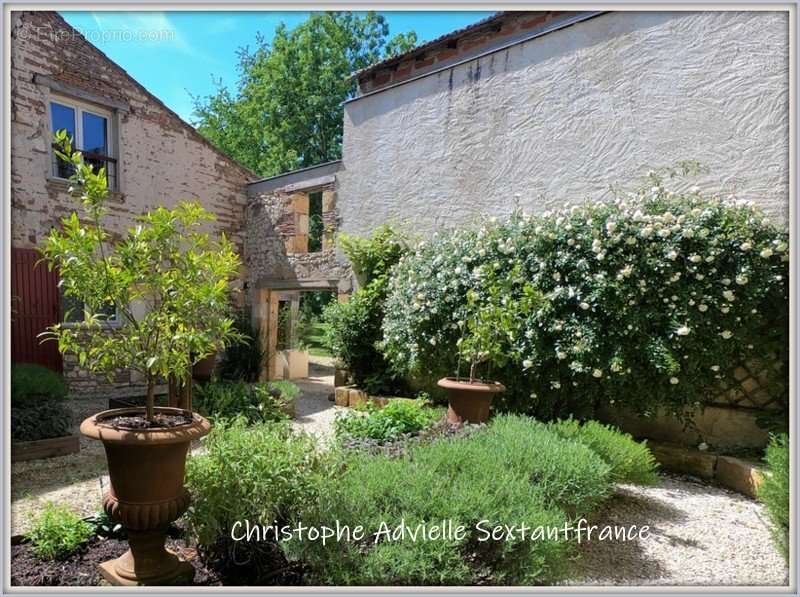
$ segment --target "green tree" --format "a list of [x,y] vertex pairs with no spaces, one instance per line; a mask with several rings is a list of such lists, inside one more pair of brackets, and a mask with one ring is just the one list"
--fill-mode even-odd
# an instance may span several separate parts
[[[237,275],[240,262],[232,244],[223,236],[215,242],[205,230],[213,217],[199,203],[181,203],[173,210],[160,207],[138,218],[138,224],[117,242],[103,226],[108,192],[105,168],[95,172],[92,166],[84,163],[82,153],[72,150],[72,141],[63,130],[56,133],[57,156],[71,165],[70,191],[83,207],[83,218],[74,213],[62,220],[62,230],[52,229],[40,250],[50,269],[58,267],[63,295],[83,303],[84,319],[79,325],[53,325],[42,336],[58,341],[60,352],[77,354],[79,365],[92,372],[112,374],[117,368],[135,370],[144,375],[147,385],[147,419],[154,420],[155,385],[158,379],[171,377],[179,382],[188,382],[193,364],[238,339],[229,308],[230,282]],[[122,323],[119,327],[106,325],[108,305],[114,305]]]
[[239,79],[235,93],[218,81],[216,94],[205,97],[195,97],[195,124],[202,135],[230,156],[264,176],[268,176],[341,158],[343,110],[342,102],[355,93],[355,81],[349,75],[385,58],[410,50],[416,44],[416,33],[410,32],[389,38],[389,26],[383,16],[370,12],[361,15],[349,12],[313,13],[307,20],[292,30],[280,23],[270,44],[259,35],[255,50],[239,49]]

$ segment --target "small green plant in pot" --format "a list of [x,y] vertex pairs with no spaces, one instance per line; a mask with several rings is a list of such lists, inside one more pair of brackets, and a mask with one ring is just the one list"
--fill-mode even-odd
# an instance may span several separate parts
[[[111,374],[126,369],[139,373],[147,388],[146,407],[108,410],[84,420],[80,429],[85,436],[103,441],[109,467],[110,489],[103,498],[103,507],[111,519],[124,524],[128,532],[130,550],[117,559],[100,565],[101,574],[112,584],[126,585],[171,583],[191,575],[192,567],[163,549],[167,525],[185,511],[190,501],[184,486],[185,460],[191,441],[209,433],[210,422],[191,411],[191,392],[171,396],[170,407],[155,408],[155,385],[169,378],[189,389],[192,365],[238,338],[229,315],[230,280],[237,274],[240,260],[225,237],[215,242],[203,228],[214,218],[197,203],[182,203],[173,209],[158,208],[139,218],[139,224],[116,241],[104,226],[108,188],[104,169],[94,170],[73,147],[65,131],[56,134],[57,156],[71,165],[70,192],[83,206],[83,218],[74,213],[62,220],[62,230],[53,230],[40,250],[49,268],[58,268],[64,295],[83,305],[84,317],[80,324],[66,326],[56,323],[44,335],[57,341],[60,352],[76,354],[80,366],[93,373]],[[108,325],[107,314],[113,306],[119,325]]]
[[[513,269],[512,275],[504,279],[491,273],[479,272],[475,286],[467,291],[466,316],[459,324],[464,332],[458,342],[459,360],[455,377],[446,377],[439,380],[437,384],[448,392],[448,408],[447,419],[450,424],[473,423],[482,423],[488,420],[492,399],[495,394],[505,391],[505,386],[491,377],[492,368],[503,368],[511,357],[511,346],[509,340],[517,333],[519,314],[535,312],[544,301],[543,296],[528,283],[515,286],[512,280],[520,277],[520,267]],[[468,374],[465,378],[461,376],[462,362],[468,365]],[[479,378],[479,370],[484,370],[484,376]],[[514,293],[514,288],[522,288],[521,292]]]

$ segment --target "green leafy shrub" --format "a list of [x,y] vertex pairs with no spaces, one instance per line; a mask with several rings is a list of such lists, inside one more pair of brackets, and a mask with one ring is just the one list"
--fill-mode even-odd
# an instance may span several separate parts
[[784,557],[788,562],[790,540],[789,536],[790,526],[790,469],[789,440],[788,435],[782,434],[771,437],[771,441],[767,448],[765,459],[768,466],[768,473],[758,490],[758,497],[765,504],[769,518],[772,524],[772,531],[774,542]]
[[67,387],[61,375],[41,365],[26,363],[11,365],[11,396],[13,404],[20,404],[24,402],[34,402],[44,399],[61,400],[67,397]]
[[[643,188],[612,201],[585,203],[534,217],[517,212],[506,222],[488,222],[476,229],[446,230],[408,252],[393,270],[383,325],[383,354],[399,373],[431,379],[450,374],[458,368],[458,347],[469,314],[468,293],[488,299],[498,280],[506,280],[504,295],[513,327],[506,331],[500,351],[509,356],[507,365],[492,372],[509,390],[495,399],[498,408],[534,414],[545,420],[574,413],[583,419],[598,405],[615,403],[646,415],[662,404],[679,413],[718,393],[721,381],[736,386],[732,370],[741,363],[772,355],[785,366],[774,374],[772,392],[788,400],[788,236],[752,205],[701,194],[697,188],[673,193],[661,174],[652,173]],[[515,311],[531,288],[545,295],[546,301]]]
[[265,552],[271,556],[277,549],[275,544],[262,544],[232,541],[231,528],[236,522],[248,520],[252,523],[269,525],[274,521],[281,524],[294,519],[302,505],[316,500],[324,478],[328,476],[327,456],[318,449],[312,436],[293,432],[289,426],[269,424],[248,425],[244,418],[217,423],[205,442],[206,452],[191,455],[187,463],[186,482],[193,496],[193,502],[186,516],[190,530],[196,538],[203,558],[221,574],[233,576],[242,584],[261,584],[272,570],[253,565]]
[[234,341],[231,345],[227,347],[219,366],[220,379],[237,381],[256,382],[263,366],[264,353],[258,340],[259,336],[257,328],[252,325],[250,317],[246,311],[241,311],[234,321],[234,327],[238,334],[238,341]]
[[372,393],[390,393],[398,388],[399,379],[391,370],[377,346],[382,338],[381,326],[383,321],[390,269],[395,265],[405,251],[405,242],[394,229],[385,225],[377,228],[369,239],[339,235],[339,242],[351,262],[355,273],[362,285],[346,303],[330,302],[322,313],[325,326],[325,340],[332,353],[351,373],[356,384]]
[[630,435],[610,426],[604,425],[596,421],[588,421],[582,424],[575,420],[569,419],[550,424],[550,428],[562,437],[580,442],[596,452],[611,468],[611,477],[614,482],[650,485],[658,482],[656,461],[645,442],[636,442]]
[[433,424],[441,416],[441,412],[428,408],[421,400],[392,400],[382,409],[372,408],[365,414],[352,411],[337,414],[335,421],[335,435],[357,438],[367,438],[382,442],[388,441],[399,437],[405,434],[414,434]]
[[[341,524],[362,525],[369,532],[362,542],[289,542],[286,547],[292,557],[305,559],[310,564],[312,583],[340,585],[413,585],[540,584],[554,581],[568,573],[572,545],[561,536],[531,540],[520,535],[486,540],[480,529],[497,525],[526,523],[531,527],[561,527],[574,515],[591,511],[611,490],[610,467],[584,445],[563,438],[540,423],[524,417],[497,417],[489,427],[462,437],[411,447],[404,458],[392,458],[355,453],[347,456],[347,465],[339,475],[327,479],[319,494],[326,496],[303,511],[303,523],[322,525],[338,520]],[[392,529],[403,520],[408,527],[444,520],[466,527],[463,539],[374,541],[384,522]]]
[[71,433],[72,411],[64,401],[48,399],[40,402],[24,402],[20,404],[12,404],[11,411],[11,436],[13,441],[33,441],[67,436]]
[[250,384],[243,381],[227,381],[223,382],[213,382],[196,386],[193,404],[195,410],[202,415],[215,420],[243,417],[250,423],[272,422],[283,421],[289,418],[285,411],[289,404],[301,391],[296,385],[288,381],[264,382]]
[[47,502],[41,512],[33,521],[31,530],[24,536],[31,541],[33,553],[39,558],[45,560],[62,559],[74,553],[95,534],[92,525],[80,518],[80,516],[65,507]]

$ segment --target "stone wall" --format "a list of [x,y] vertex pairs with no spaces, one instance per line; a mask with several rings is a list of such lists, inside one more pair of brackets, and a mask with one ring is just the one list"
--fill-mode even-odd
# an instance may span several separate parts
[[570,202],[608,197],[609,184],[633,182],[650,169],[688,159],[699,159],[711,172],[697,181],[701,188],[718,189],[759,202],[775,220],[788,221],[789,18],[787,12],[610,12],[484,56],[345,103],[343,167],[337,178],[343,231],[364,234],[383,222],[412,222],[415,233],[428,234],[437,228],[472,223],[486,215],[506,216],[514,209],[517,192],[523,209],[535,213]]
[[[11,243],[14,248],[34,248],[75,207],[64,182],[53,177],[49,101],[59,96],[110,112],[113,137],[117,139],[118,185],[110,200],[109,226],[112,233],[122,233],[135,222],[135,217],[158,206],[172,207],[180,200],[197,200],[216,216],[213,231],[226,233],[242,254],[244,247],[244,216],[247,181],[255,178],[254,174],[217,151],[193,129],[72,28],[55,12],[13,12],[11,50]],[[111,385],[77,371],[73,360],[66,358],[63,365],[71,388],[82,393],[113,391],[131,384],[126,373],[121,373]]]
[[[341,293],[350,292],[351,276],[349,265],[336,250],[334,242],[335,232],[339,226],[339,213],[336,199],[337,195],[334,181],[323,185],[299,190],[295,188],[279,188],[252,196],[248,204],[246,219],[246,263],[249,274],[249,296],[252,303],[255,289],[260,286],[289,289],[294,288],[323,288],[330,284]],[[321,251],[308,253],[308,195],[313,192],[322,192],[324,237]]]

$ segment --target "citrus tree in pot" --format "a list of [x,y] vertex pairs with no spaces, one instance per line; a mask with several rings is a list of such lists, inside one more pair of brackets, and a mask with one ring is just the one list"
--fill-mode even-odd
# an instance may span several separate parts
[[[447,419],[450,424],[473,423],[482,423],[488,420],[493,396],[506,390],[503,384],[492,379],[492,370],[504,367],[512,357],[511,341],[519,331],[521,321],[540,307],[545,300],[541,293],[523,278],[521,266],[517,265],[506,275],[502,276],[490,271],[478,278],[474,287],[466,291],[466,316],[459,324],[462,328],[462,334],[458,341],[458,367],[455,377],[446,377],[439,380],[437,384],[448,392],[448,408]],[[462,363],[468,364],[468,374],[464,377],[460,376]],[[484,371],[485,377],[479,377],[479,369]]]
[[[109,517],[127,526],[130,550],[119,558],[100,565],[102,575],[113,584],[168,584],[191,576],[191,566],[164,549],[166,527],[187,509],[190,497],[184,487],[184,467],[191,441],[208,434],[210,422],[191,411],[190,399],[177,407],[155,407],[156,383],[170,378],[188,385],[193,363],[238,339],[229,315],[230,281],[238,273],[239,259],[226,237],[214,242],[204,229],[212,218],[198,203],[182,203],[172,210],[160,207],[140,217],[138,224],[124,235],[115,237],[102,225],[110,216],[106,203],[108,190],[105,172],[85,163],[80,152],[73,151],[69,137],[63,131],[56,134],[56,155],[71,164],[70,192],[83,206],[81,219],[76,212],[62,220],[62,230],[52,230],[40,251],[50,268],[59,268],[62,294],[83,306],[84,316],[78,325],[55,324],[44,334],[58,342],[60,352],[76,354],[79,366],[91,372],[108,374],[125,369],[138,372],[147,386],[146,407],[107,410],[85,419],[79,428],[84,435],[104,442],[110,477],[110,488],[102,500]],[[117,317],[113,326],[106,319],[112,305]]]

